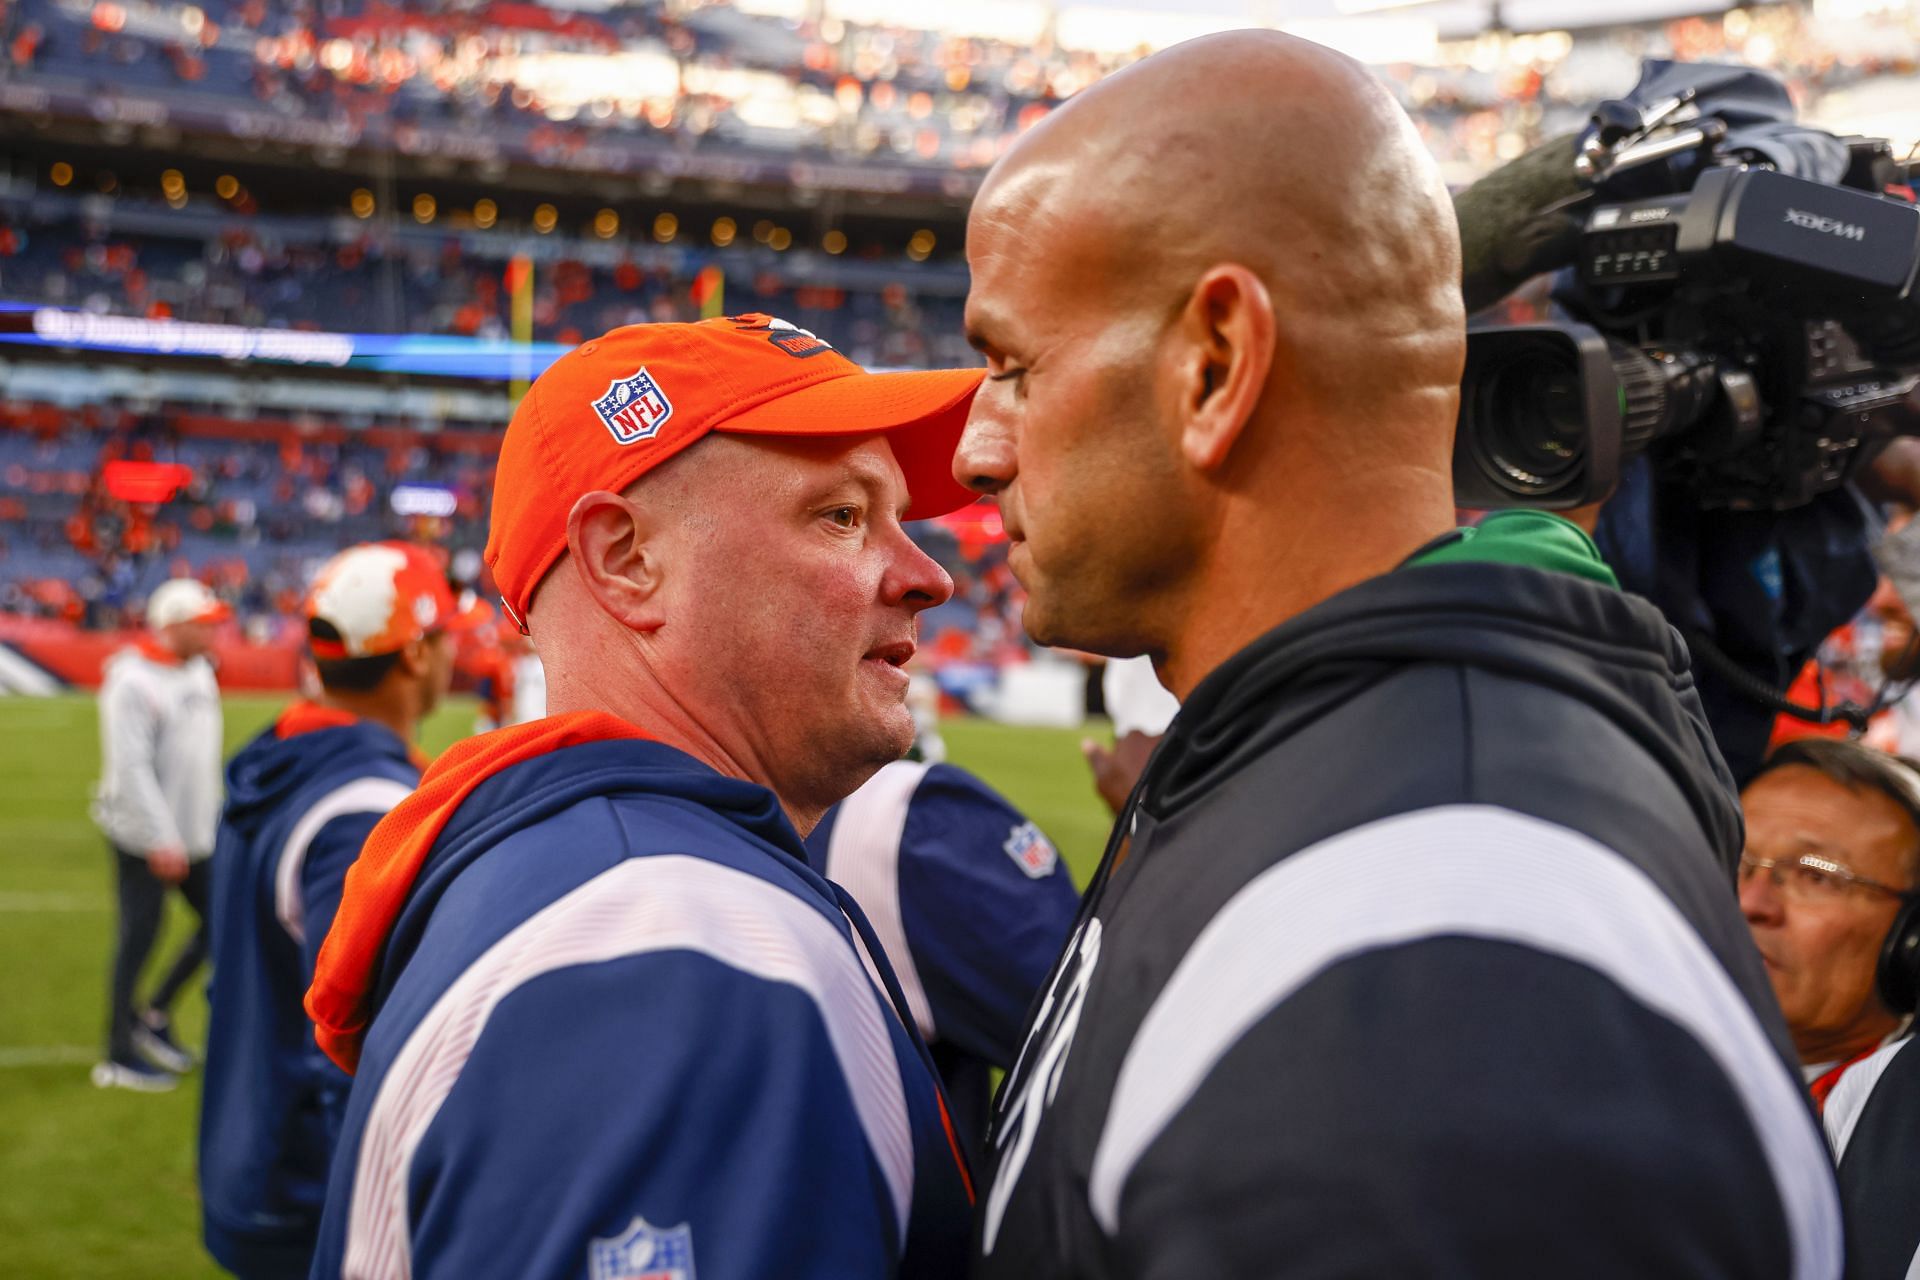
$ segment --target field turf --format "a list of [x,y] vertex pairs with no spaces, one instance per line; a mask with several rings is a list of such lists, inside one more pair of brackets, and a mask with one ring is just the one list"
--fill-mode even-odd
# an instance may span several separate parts
[[[94,1090],[86,1077],[100,1039],[112,922],[109,854],[86,815],[88,790],[98,770],[95,710],[90,697],[0,698],[0,1256],[0,1273],[15,1280],[85,1276],[93,1280],[158,1280],[221,1275],[200,1249],[194,1165],[198,1075],[165,1096]],[[1091,789],[1074,732],[1009,728],[975,720],[943,724],[953,760],[985,776],[1042,825],[1084,881],[1106,838],[1107,814]],[[225,705],[229,752],[271,720],[284,699],[234,696]],[[473,704],[459,702],[440,711],[425,729],[426,749],[437,752],[471,729]],[[177,1012],[188,1043],[201,1044],[206,1009],[197,989],[182,997]],[[181,940],[191,915],[176,899],[156,962]]]

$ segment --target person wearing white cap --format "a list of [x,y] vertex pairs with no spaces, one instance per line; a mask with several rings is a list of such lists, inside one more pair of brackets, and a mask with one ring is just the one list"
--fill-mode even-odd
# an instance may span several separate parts
[[[207,955],[208,856],[212,853],[221,800],[222,715],[214,670],[208,658],[217,624],[230,615],[226,607],[200,582],[180,577],[157,587],[146,604],[147,634],[107,662],[99,696],[103,772],[92,805],[92,817],[112,846],[118,890],[118,928],[111,974],[105,1058],[91,1071],[94,1085],[160,1092],[174,1087],[174,1075],[190,1069],[194,1059],[173,1036],[168,1009]],[[168,888],[177,886],[201,922],[144,1005],[137,1003],[134,988],[156,942]]]

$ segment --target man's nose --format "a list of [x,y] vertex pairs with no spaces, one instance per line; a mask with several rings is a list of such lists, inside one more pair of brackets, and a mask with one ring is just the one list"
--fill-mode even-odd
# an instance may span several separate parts
[[1771,869],[1765,869],[1743,878],[1739,886],[1739,899],[1743,914],[1750,925],[1774,925],[1780,923],[1784,915],[1782,894]]
[[915,612],[935,607],[948,601],[953,593],[954,585],[947,571],[900,530],[897,534],[898,544],[883,587],[883,597],[887,604],[904,604]]
[[975,399],[953,461],[953,475],[957,482],[979,493],[996,494],[1012,482],[1017,470],[1012,427],[1005,410],[997,403],[1001,398],[990,383]]

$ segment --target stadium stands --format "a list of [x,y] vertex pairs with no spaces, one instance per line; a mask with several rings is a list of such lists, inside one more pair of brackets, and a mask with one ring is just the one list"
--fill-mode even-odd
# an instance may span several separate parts
[[[914,12],[889,4],[612,2],[574,9],[478,0],[201,0],[0,2],[0,109],[45,126],[0,168],[0,302],[240,326],[570,343],[619,324],[763,309],[808,326],[869,367],[932,367],[976,362],[961,336],[963,208],[980,174],[1016,135],[1078,89],[1144,53],[1070,5],[1005,3],[979,14]],[[383,380],[344,370],[336,382],[274,383],[261,371],[234,370],[223,400],[187,397],[147,359],[109,356],[86,394],[57,394],[59,366],[17,367],[0,430],[0,608],[111,627],[166,573],[183,566],[210,579],[262,627],[318,557],[350,539],[405,532],[471,555],[484,542],[491,440],[505,420],[505,383]],[[1642,55],[1742,58],[1783,72],[1814,115],[1870,112],[1878,92],[1912,85],[1911,41],[1879,41],[1871,3],[1856,22],[1786,4],[1573,34],[1442,32],[1376,60],[1453,181],[1464,181],[1579,120],[1594,99],[1626,88]],[[982,522],[922,531],[957,575],[957,599],[928,620],[950,657],[970,661],[1018,647],[1016,591]],[[143,504],[109,494],[100,466],[109,457],[185,465],[194,481],[168,502]],[[398,484],[444,485],[458,502],[451,519],[394,513]]]

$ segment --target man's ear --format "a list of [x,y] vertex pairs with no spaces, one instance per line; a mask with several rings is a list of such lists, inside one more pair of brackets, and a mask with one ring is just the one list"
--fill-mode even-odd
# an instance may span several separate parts
[[1202,471],[1214,471],[1225,461],[1263,394],[1274,355],[1276,328],[1272,300],[1264,283],[1250,270],[1236,264],[1222,264],[1209,269],[1196,284],[1177,326],[1188,352],[1183,356],[1181,409],[1184,417],[1179,446],[1188,463]]
[[430,647],[434,642],[431,638],[423,636],[407,642],[397,653],[399,670],[408,677],[418,679],[430,670]]
[[603,611],[632,631],[648,631],[657,628],[664,620],[659,593],[663,566],[662,550],[652,521],[639,505],[619,493],[598,490],[581,495],[570,511],[567,524],[569,559],[585,588]]

